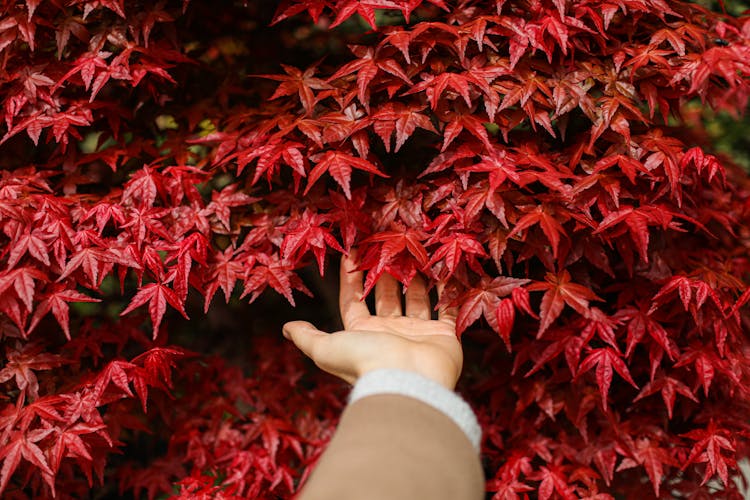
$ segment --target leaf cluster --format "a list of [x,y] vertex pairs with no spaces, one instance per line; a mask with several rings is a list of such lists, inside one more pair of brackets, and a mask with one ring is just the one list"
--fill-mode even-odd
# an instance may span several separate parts
[[[3,120],[0,126],[0,339],[6,352],[0,378],[7,395],[0,405],[0,492],[16,497],[77,496],[115,477],[123,493],[195,495],[265,498],[294,492],[328,436],[336,416],[321,407],[341,390],[322,379],[317,389],[298,394],[299,362],[277,347],[256,346],[255,373],[248,379],[219,361],[168,344],[170,327],[208,315],[220,302],[252,301],[272,290],[294,303],[310,291],[309,266],[324,275],[332,258],[358,247],[368,292],[385,272],[407,285],[419,272],[432,284],[446,283],[438,303],[459,307],[458,332],[480,348],[467,367],[463,390],[481,416],[488,489],[496,498],[741,497],[734,480],[737,460],[747,455],[750,372],[747,303],[750,299],[750,183],[744,170],[713,152],[703,129],[694,127],[694,102],[711,111],[742,114],[750,96],[750,17],[679,0],[284,0],[277,5],[217,6],[185,1],[31,0],[0,2],[0,82]],[[109,457],[158,428],[170,437],[166,452],[151,454],[146,468]],[[367,32],[346,28],[357,15],[369,25]],[[307,56],[330,49],[331,57],[318,61]]]

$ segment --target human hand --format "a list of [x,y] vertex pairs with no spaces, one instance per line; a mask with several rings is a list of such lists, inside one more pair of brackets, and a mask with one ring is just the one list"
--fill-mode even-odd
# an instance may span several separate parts
[[342,257],[339,302],[344,330],[329,334],[321,331],[308,322],[294,321],[286,323],[283,328],[284,336],[290,340],[322,369],[353,384],[362,375],[373,370],[387,368],[415,372],[436,381],[449,389],[454,389],[462,369],[463,355],[460,342],[456,336],[456,312],[454,308],[439,310],[438,320],[431,320],[430,300],[424,281],[418,276],[413,279],[406,291],[406,315],[402,315],[399,284],[392,276],[385,274],[378,280],[375,290],[376,315],[372,315],[363,299],[363,272],[355,271],[356,263],[352,257]]

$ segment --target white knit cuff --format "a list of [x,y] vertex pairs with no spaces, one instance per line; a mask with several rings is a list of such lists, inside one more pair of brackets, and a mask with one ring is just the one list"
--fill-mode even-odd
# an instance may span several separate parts
[[399,394],[417,399],[437,409],[453,420],[466,435],[476,450],[479,450],[481,431],[476,416],[470,406],[456,393],[446,388],[437,382],[414,372],[392,369],[379,369],[364,374],[358,379],[351,392],[349,398],[350,404],[367,396],[379,394]]

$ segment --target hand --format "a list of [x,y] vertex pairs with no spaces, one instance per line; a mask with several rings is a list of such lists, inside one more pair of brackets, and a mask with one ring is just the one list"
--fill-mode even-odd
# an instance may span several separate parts
[[439,310],[438,320],[431,320],[430,299],[423,280],[418,276],[413,279],[406,291],[406,315],[402,315],[399,284],[392,276],[385,274],[378,280],[375,290],[376,315],[372,316],[363,300],[363,272],[354,270],[356,266],[353,257],[342,257],[339,302],[344,330],[330,334],[320,331],[308,322],[296,321],[286,323],[283,328],[284,336],[290,340],[322,369],[353,384],[361,376],[370,371],[384,368],[397,369],[415,372],[436,381],[452,391],[461,373],[463,358],[461,345],[456,336],[456,312],[453,308]]

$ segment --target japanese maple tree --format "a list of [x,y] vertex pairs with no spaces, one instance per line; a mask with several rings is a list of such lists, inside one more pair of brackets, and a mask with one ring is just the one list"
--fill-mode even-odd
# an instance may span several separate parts
[[[368,292],[385,272],[407,286],[417,273],[445,286],[437,302],[459,307],[458,327],[467,355],[460,391],[474,407],[484,428],[482,451],[490,498],[743,498],[737,461],[749,455],[750,429],[750,185],[746,172],[713,149],[702,124],[708,111],[742,116],[750,95],[750,15],[722,3],[656,0],[300,0],[237,3],[159,0],[0,0],[0,162],[0,340],[5,354],[0,370],[0,494],[8,498],[74,498],[108,495],[160,498],[287,498],[297,491],[332,433],[347,388],[313,370],[280,337],[274,318],[291,315],[274,295],[312,311],[310,295],[325,304],[336,294],[329,279],[338,256],[358,247]],[[330,323],[336,308],[318,308],[318,320]]]

